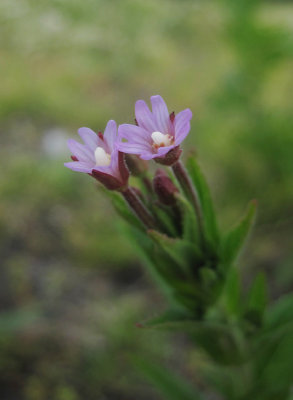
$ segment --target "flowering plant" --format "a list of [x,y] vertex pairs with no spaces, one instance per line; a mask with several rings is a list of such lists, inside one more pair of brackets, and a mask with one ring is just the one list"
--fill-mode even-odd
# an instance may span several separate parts
[[[103,135],[81,127],[79,133],[85,144],[70,140],[68,144],[71,151],[73,161],[64,165],[70,169],[89,174],[105,186],[116,210],[127,223],[126,231],[136,244],[160,287],[169,300],[170,308],[165,314],[137,324],[141,327],[183,331],[190,336],[208,357],[209,363],[202,373],[221,395],[228,399],[288,399],[291,384],[292,348],[293,298],[289,296],[272,307],[268,307],[265,276],[257,276],[247,294],[243,296],[240,277],[235,262],[254,220],[256,205],[255,201],[251,202],[244,217],[230,232],[224,234],[219,230],[217,220],[208,186],[194,156],[188,157],[185,167],[180,158],[182,151],[180,146],[190,131],[191,110],[187,109],[178,113],[169,112],[161,96],[152,96],[152,113],[143,100],[137,101],[135,107],[136,125],[124,124],[117,128],[115,121],[109,121]],[[202,399],[203,394],[196,388],[191,389],[156,367],[139,360],[138,365],[162,390],[169,399]],[[160,166],[152,180],[144,160],[152,160],[171,168],[164,170]],[[129,187],[129,172],[138,177],[139,187]],[[278,374],[279,381],[272,385],[267,381],[273,370]]]

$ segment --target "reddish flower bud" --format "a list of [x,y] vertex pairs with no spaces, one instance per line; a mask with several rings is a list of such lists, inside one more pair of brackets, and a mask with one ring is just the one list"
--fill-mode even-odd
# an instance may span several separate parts
[[161,203],[165,205],[173,205],[176,203],[176,199],[175,194],[179,192],[178,188],[177,188],[169,177],[165,172],[164,170],[160,169],[159,168],[156,172],[155,177],[153,181],[154,190],[156,193]]

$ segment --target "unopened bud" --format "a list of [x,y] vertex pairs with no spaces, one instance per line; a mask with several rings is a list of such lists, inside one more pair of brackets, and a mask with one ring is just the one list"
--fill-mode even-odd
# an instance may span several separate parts
[[178,188],[177,188],[169,177],[165,172],[163,169],[158,169],[156,172],[153,182],[153,184],[154,190],[158,197],[161,203],[165,205],[173,205],[176,203],[176,199],[175,194],[179,192]]
[[147,163],[146,161],[142,160],[135,155],[129,154],[125,154],[125,158],[126,164],[128,168],[132,175],[137,177],[142,175],[146,172],[148,168]]

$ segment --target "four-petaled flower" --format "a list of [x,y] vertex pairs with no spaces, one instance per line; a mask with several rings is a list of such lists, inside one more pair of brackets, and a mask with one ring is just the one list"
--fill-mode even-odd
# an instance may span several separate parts
[[[173,111],[170,115],[167,107],[161,96],[157,95],[151,97],[152,113],[149,109],[146,103],[142,100],[138,100],[135,105],[135,115],[137,125],[127,124],[120,125],[118,129],[118,135],[119,141],[117,145],[120,151],[126,153],[139,155],[141,159],[146,160],[154,159],[157,161],[171,165],[177,160],[181,152],[179,146],[189,133],[190,129],[190,121],[192,117],[192,113],[189,108],[180,112],[175,116]],[[123,141],[125,138],[127,142]]]
[[72,154],[72,162],[65,163],[64,165],[72,170],[89,174],[95,178],[111,190],[118,190],[125,187],[127,185],[129,174],[127,167],[125,166],[123,153],[118,150],[117,145],[117,126],[115,120],[110,120],[105,128],[104,135],[100,132],[97,134],[88,128],[81,128],[77,131],[85,143],[84,145],[72,139],[68,139],[68,146]]

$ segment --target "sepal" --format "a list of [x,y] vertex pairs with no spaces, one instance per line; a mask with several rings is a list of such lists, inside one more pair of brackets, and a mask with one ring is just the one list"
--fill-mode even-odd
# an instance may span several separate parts
[[163,157],[158,157],[154,158],[154,161],[158,163],[166,166],[170,166],[177,162],[180,157],[182,150],[179,146],[177,146],[173,148]]
[[93,169],[90,175],[105,186],[108,190],[118,190],[124,187],[125,187],[125,182],[120,181],[120,180],[113,176],[109,174],[96,170]]
[[120,179],[115,176],[105,173],[95,169],[93,169],[90,175],[100,182],[101,183],[109,190],[124,190],[127,186],[128,181],[129,177],[129,172],[124,159],[124,155],[122,152],[118,152],[118,168],[120,175]]
[[252,284],[249,292],[247,296],[245,311],[245,316],[247,320],[248,320],[258,328],[262,323],[265,310],[268,303],[268,293],[266,277],[263,273],[259,273]]

